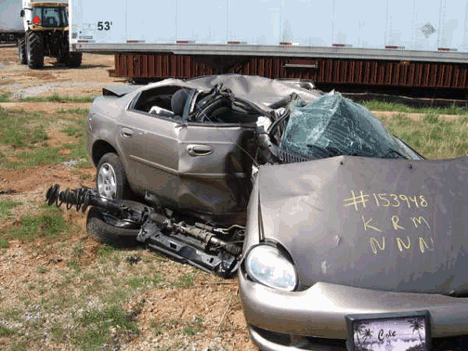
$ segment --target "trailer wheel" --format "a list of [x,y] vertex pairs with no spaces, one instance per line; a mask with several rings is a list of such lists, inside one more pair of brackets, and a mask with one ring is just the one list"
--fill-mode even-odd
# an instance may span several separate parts
[[79,68],[82,62],[82,53],[80,53],[70,52],[68,59],[66,62],[67,66],[71,68]]
[[29,68],[34,69],[41,69],[44,65],[44,48],[43,39],[41,35],[37,33],[32,31],[27,31],[27,42],[26,47],[28,64]]
[[[136,238],[139,232],[139,228],[131,227],[133,226],[128,227],[128,223],[105,213],[96,207],[92,207],[88,212],[86,227],[88,234],[96,240],[102,243],[115,247],[133,247],[138,245]],[[129,201],[125,201],[126,204],[132,203],[138,205],[138,203]]]
[[19,60],[20,64],[24,65],[28,63],[27,59],[26,50],[25,38],[22,38],[18,39],[18,48]]
[[118,155],[114,153],[107,153],[100,159],[97,167],[96,180],[96,185],[99,195],[112,199],[127,199],[131,197],[131,191],[123,165]]

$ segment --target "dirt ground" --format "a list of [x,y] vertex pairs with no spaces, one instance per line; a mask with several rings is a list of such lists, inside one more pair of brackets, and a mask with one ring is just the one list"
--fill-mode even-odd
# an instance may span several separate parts
[[[157,345],[163,345],[164,335],[154,338],[149,331],[148,323],[156,317],[163,319],[176,315],[180,317],[200,315],[204,317],[204,330],[197,338],[197,346],[191,346],[190,350],[256,350],[248,336],[244,318],[238,299],[237,280],[221,281],[201,272],[192,288],[183,290],[169,290],[153,289],[142,294],[133,304],[145,301],[137,319],[141,334],[121,347],[126,350],[136,350],[159,349]],[[56,94],[71,96],[100,96],[103,86],[110,84],[124,84],[124,80],[110,77],[107,70],[113,68],[113,56],[84,54],[81,69],[70,69],[56,64],[54,59],[45,58],[45,69],[31,70],[26,66],[18,64],[16,47],[0,47],[0,93],[9,93],[12,100],[28,96],[44,96]],[[40,205],[49,186],[58,182],[63,187],[93,186],[94,168],[81,169],[79,174],[67,165],[50,165],[19,171],[11,171],[0,170],[0,197],[23,200],[24,204],[17,212],[17,220]],[[25,279],[32,281],[40,275],[37,271],[37,267],[61,263],[59,254],[46,252],[39,254],[34,250],[32,244],[16,242],[12,242],[0,257],[0,294],[7,298],[4,303],[15,304],[25,292],[27,285],[20,283]],[[74,107],[88,108],[91,103],[30,102],[8,102],[0,104],[2,108],[50,112],[60,109],[68,109]],[[75,223],[81,228],[71,240],[83,242],[86,252],[82,260],[90,259],[100,245],[86,236],[85,229],[85,215],[72,211],[64,211],[67,220]],[[64,141],[65,135],[50,135],[51,146]],[[220,329],[224,329],[227,324],[231,325],[229,330],[220,335]],[[84,181],[80,173],[87,173],[91,176]],[[37,350],[50,349],[43,345],[39,345]],[[0,223],[0,232],[5,224]],[[148,252],[148,258],[155,254]],[[54,350],[62,350],[55,345]]]

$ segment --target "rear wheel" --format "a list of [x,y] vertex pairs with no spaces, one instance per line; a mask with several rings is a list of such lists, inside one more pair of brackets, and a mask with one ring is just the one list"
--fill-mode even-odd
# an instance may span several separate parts
[[81,65],[82,61],[82,53],[70,52],[69,55],[68,59],[66,62],[67,66],[71,68],[77,68]]
[[100,160],[97,167],[96,184],[99,195],[103,196],[110,199],[122,199],[129,198],[131,193],[126,174],[122,163],[118,155],[114,153],[106,153]]
[[26,46],[28,66],[32,69],[41,69],[44,65],[44,47],[43,40],[42,36],[38,33],[31,31],[27,31],[27,42]]
[[27,59],[26,50],[25,38],[21,38],[19,39],[18,40],[18,48],[19,62],[24,65],[28,63]]
[[[116,247],[122,247],[124,246],[129,247],[138,245],[136,238],[139,232],[139,228],[137,225],[119,219],[102,211],[98,208],[92,207],[88,212],[86,228],[89,235],[91,235],[95,240],[108,245]],[[127,206],[142,206],[144,205],[129,201],[122,201]]]

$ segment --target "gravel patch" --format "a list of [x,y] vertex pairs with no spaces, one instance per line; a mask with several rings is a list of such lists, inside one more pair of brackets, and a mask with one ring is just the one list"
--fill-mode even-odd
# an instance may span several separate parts
[[56,82],[52,83],[48,83],[37,86],[27,88],[18,90],[12,94],[12,100],[18,100],[29,97],[33,97],[38,96],[44,94],[60,92],[63,88],[77,88],[95,86],[102,86],[107,84],[92,82]]

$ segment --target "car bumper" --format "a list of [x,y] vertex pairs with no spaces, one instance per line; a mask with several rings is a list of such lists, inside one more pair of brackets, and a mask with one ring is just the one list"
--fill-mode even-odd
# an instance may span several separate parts
[[240,293],[247,323],[252,340],[263,350],[291,351],[296,350],[346,350],[346,341],[348,334],[345,316],[354,314],[410,312],[425,310],[429,311],[431,318],[430,322],[434,348],[439,342],[457,344],[461,335],[465,344],[468,340],[463,336],[468,334],[468,298],[457,298],[435,294],[402,293],[371,290],[320,282],[306,290],[297,292],[282,292],[248,280],[240,269],[239,277]]

